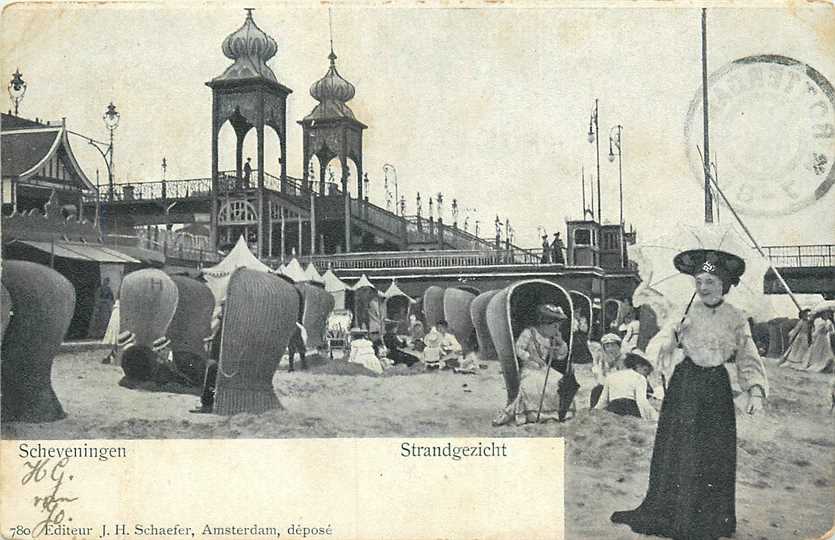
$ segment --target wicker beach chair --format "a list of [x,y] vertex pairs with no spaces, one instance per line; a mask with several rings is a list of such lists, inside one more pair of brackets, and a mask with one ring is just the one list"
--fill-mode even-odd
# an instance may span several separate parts
[[308,283],[300,283],[295,285],[302,295],[303,303],[301,322],[307,333],[307,348],[322,349],[326,347],[327,322],[335,303],[333,296],[322,287]]
[[423,296],[423,304],[424,318],[427,332],[431,330],[439,321],[445,319],[444,310],[444,288],[433,285],[426,289]]
[[470,306],[477,295],[470,291],[454,287],[444,290],[443,304],[444,314],[452,332],[462,347],[464,355],[472,351],[472,335],[474,331],[474,327],[470,313]]
[[48,422],[63,419],[66,415],[51,385],[51,372],[53,360],[59,349],[73,316],[75,305],[75,291],[70,282],[53,269],[39,264],[23,261],[8,260],[2,263],[2,284],[10,300],[3,299],[4,312],[10,304],[14,306],[14,313],[8,322],[3,339],[0,367],[2,383],[2,409],[0,413],[4,422]]
[[299,307],[299,294],[293,284],[275,275],[239,267],[232,273],[228,286],[214,404],[214,414],[230,415],[247,412],[255,414],[282,407],[272,386],[272,380],[280,359],[296,329]]
[[[127,377],[135,379],[138,374],[142,379],[145,373],[159,360],[159,355],[162,351],[160,346],[163,342],[178,305],[179,295],[177,286],[169,276],[160,270],[154,269],[144,269],[125,275],[120,290],[120,362]],[[126,353],[131,357],[131,362],[125,362]],[[141,363],[141,369],[135,370]]]
[[171,347],[175,369],[192,384],[198,386],[202,384],[205,372],[207,355],[206,340],[211,334],[211,323],[215,301],[213,294],[206,284],[190,277],[177,275],[171,277],[178,290],[178,304],[166,334],[171,341]]
[[586,322],[586,326],[585,330],[576,327],[573,334],[573,344],[572,357],[575,364],[584,364],[591,363],[592,359],[588,344],[591,329],[593,313],[593,303],[591,298],[585,294],[578,291],[570,290],[569,294],[572,300],[572,305],[578,318],[584,318]]
[[[535,325],[537,320],[537,306],[548,303],[561,307],[567,317],[561,327],[561,333],[571,352],[572,336],[571,322],[573,315],[572,301],[568,293],[559,286],[548,281],[535,279],[517,282],[497,292],[489,302],[487,308],[487,324],[501,364],[506,386],[508,404],[515,400],[519,392],[520,380],[520,370],[515,348],[516,339],[525,328]],[[552,364],[551,368],[565,374],[571,372],[570,352],[568,358],[560,364]],[[566,397],[565,411],[573,399],[573,393]]]
[[487,307],[490,300],[500,291],[497,289],[485,292],[480,294],[473,299],[470,305],[470,314],[472,323],[475,330],[479,349],[479,355],[482,360],[497,360],[498,356],[487,324]]

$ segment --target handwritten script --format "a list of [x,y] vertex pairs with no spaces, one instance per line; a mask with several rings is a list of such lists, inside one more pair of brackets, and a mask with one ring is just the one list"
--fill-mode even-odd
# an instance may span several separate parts
[[50,526],[60,525],[65,519],[72,520],[66,513],[62,505],[78,500],[78,496],[73,498],[58,495],[65,481],[71,481],[74,477],[68,473],[67,468],[70,458],[64,457],[57,461],[47,458],[24,462],[27,471],[21,480],[21,485],[36,484],[43,482],[45,491],[49,490],[45,496],[34,496],[33,501],[34,506],[40,509],[40,514],[46,516],[32,528],[32,537],[36,538],[44,534]]

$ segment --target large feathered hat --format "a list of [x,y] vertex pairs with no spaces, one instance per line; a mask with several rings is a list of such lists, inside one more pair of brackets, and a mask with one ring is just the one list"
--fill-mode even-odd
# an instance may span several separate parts
[[725,283],[733,285],[739,283],[739,279],[745,271],[745,262],[741,257],[724,251],[703,249],[694,249],[679,253],[674,259],[674,265],[680,272],[690,275],[695,275],[703,273],[709,273],[717,276]]

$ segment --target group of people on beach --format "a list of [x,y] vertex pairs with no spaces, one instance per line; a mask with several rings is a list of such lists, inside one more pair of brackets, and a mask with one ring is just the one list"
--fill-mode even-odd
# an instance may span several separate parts
[[433,371],[451,368],[457,373],[475,373],[475,363],[471,357],[465,357],[462,346],[450,329],[449,323],[445,320],[440,320],[426,333],[422,322],[413,317],[410,322],[408,336],[401,336],[396,333],[401,321],[385,319],[385,332],[383,336],[372,335],[364,328],[355,327],[351,331],[351,341],[347,362],[360,364],[376,374],[381,374],[387,368],[399,365],[411,367],[421,361],[426,371]]
[[798,321],[788,335],[789,345],[781,360],[781,366],[801,370],[819,372],[830,370],[835,362],[835,353],[833,353],[833,342],[835,342],[835,326],[833,322],[833,311],[825,310],[812,314],[811,309],[804,309],[799,312]]
[[[658,412],[647,400],[654,393],[646,381],[655,366],[639,350],[630,346],[624,352],[621,337],[610,333],[602,337],[602,353],[595,355],[592,369],[598,384],[592,392],[590,406],[619,414],[658,420],[647,494],[642,504],[633,510],[612,513],[612,522],[627,525],[635,532],[672,538],[715,539],[735,534],[736,417],[734,397],[725,364],[733,359],[739,385],[744,395],[742,410],[751,415],[761,410],[769,389],[765,367],[752,338],[750,326],[743,312],[723,300],[732,286],[737,285],[746,265],[743,259],[727,252],[700,249],[682,252],[673,259],[677,270],[694,277],[695,291],[681,318],[662,328],[656,338],[660,340],[655,367],[673,375],[668,379],[662,378],[663,401]],[[561,308],[547,303],[538,307],[538,323],[524,330],[514,342],[520,373],[519,392],[501,412],[493,424],[523,424],[556,417],[566,403],[560,399],[570,372],[552,373],[551,366],[565,359],[569,348],[560,333],[560,324],[566,317]]]

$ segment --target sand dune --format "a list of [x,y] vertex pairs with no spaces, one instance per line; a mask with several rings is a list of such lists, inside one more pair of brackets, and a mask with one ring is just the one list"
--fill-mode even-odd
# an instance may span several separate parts
[[[311,370],[288,373],[283,363],[273,382],[285,409],[259,415],[239,415],[229,418],[188,413],[199,401],[195,395],[125,389],[117,384],[122,375],[121,368],[100,364],[101,350],[59,354],[52,369],[55,389],[68,417],[51,424],[3,424],[3,438],[37,439],[124,438],[241,438],[453,436],[525,437],[558,436],[567,437],[567,535],[573,539],[642,539],[623,526],[612,525],[607,518],[612,511],[632,508],[641,502],[646,488],[655,427],[653,423],[582,409],[566,424],[549,423],[531,426],[493,428],[489,422],[505,399],[504,382],[495,362],[475,375],[455,375],[451,371],[423,373],[401,368],[397,376],[342,375],[338,369],[311,362]],[[737,497],[738,540],[816,539],[833,526],[833,452],[835,436],[827,389],[831,376],[777,368],[768,360],[772,392],[766,415],[737,417],[739,435]],[[586,405],[592,382],[587,366],[578,366],[578,379],[583,386],[576,403]]]

